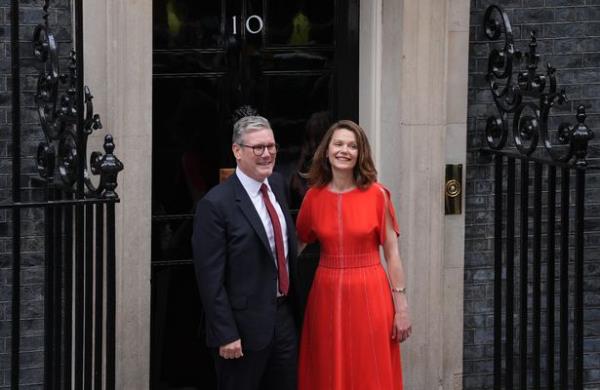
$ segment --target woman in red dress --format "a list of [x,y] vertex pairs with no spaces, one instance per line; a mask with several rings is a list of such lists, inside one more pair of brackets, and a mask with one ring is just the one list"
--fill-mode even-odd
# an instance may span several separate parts
[[[301,338],[299,364],[299,390],[402,390],[402,377],[399,344],[410,336],[411,328],[405,291],[405,278],[399,255],[397,238],[399,231],[389,192],[376,181],[376,173],[368,141],[362,128],[350,120],[342,120],[331,126],[317,149],[307,177],[311,186],[304,199],[297,218],[297,229],[300,242],[309,243],[318,240],[321,245],[319,265],[309,295]],[[388,271],[387,275],[382,266],[379,253],[382,245]]]

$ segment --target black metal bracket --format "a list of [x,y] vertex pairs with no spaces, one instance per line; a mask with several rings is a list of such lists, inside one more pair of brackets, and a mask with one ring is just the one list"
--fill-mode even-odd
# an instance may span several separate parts
[[[106,135],[104,144],[105,156],[100,152],[92,152],[90,160],[91,169],[88,169],[87,148],[88,137],[96,130],[102,128],[100,116],[94,113],[93,97],[88,87],[84,87],[84,105],[77,104],[77,81],[82,75],[77,75],[77,57],[75,51],[71,51],[67,74],[60,74],[58,46],[48,22],[48,12],[50,0],[45,0],[43,8],[44,14],[44,22],[35,27],[33,38],[33,53],[43,64],[43,69],[38,77],[37,90],[35,98],[41,125],[46,139],[38,145],[37,160],[38,172],[43,179],[50,183],[55,183],[67,192],[76,192],[77,180],[83,180],[86,188],[85,197],[116,198],[117,175],[123,168],[123,164],[113,153],[115,147],[111,135]],[[83,131],[77,131],[79,107],[84,107]],[[98,187],[92,183],[89,172],[100,177]],[[65,85],[66,89],[63,93],[59,93],[59,85]],[[55,182],[56,175],[60,180]]]
[[581,104],[577,109],[577,124],[561,123],[554,138],[549,132],[548,121],[551,109],[556,104],[562,104],[567,101],[565,90],[557,90],[556,69],[548,63],[544,74],[537,71],[540,57],[537,53],[537,41],[535,32],[532,32],[528,52],[524,54],[515,49],[512,28],[507,15],[502,8],[492,4],[486,11],[484,17],[485,34],[489,40],[496,41],[504,37],[504,46],[501,50],[495,49],[491,50],[488,59],[487,81],[499,114],[488,117],[485,132],[488,147],[492,150],[503,150],[507,145],[510,126],[514,145],[520,154],[530,156],[537,150],[541,141],[551,161],[566,163],[571,163],[580,168],[587,166],[586,160],[588,143],[595,135],[585,123],[585,107]]

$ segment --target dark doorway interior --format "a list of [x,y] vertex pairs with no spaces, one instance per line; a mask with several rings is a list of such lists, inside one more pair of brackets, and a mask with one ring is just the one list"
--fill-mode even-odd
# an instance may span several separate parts
[[[232,113],[240,107],[248,104],[270,120],[280,147],[275,169],[289,179],[291,208],[298,208],[304,192],[304,184],[296,172],[304,169],[315,145],[332,121],[343,118],[358,120],[358,0],[299,0],[291,1],[269,0],[154,0],[153,155],[152,298],[151,389],[215,389],[211,359],[204,345],[202,311],[195,283],[190,244],[192,215],[195,203],[207,190],[218,183],[221,169],[235,167],[231,151]],[[300,263],[301,290],[307,293],[317,260],[312,249]]]

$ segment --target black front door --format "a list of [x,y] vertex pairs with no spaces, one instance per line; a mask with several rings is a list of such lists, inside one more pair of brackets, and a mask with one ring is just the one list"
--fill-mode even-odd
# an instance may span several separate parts
[[[154,0],[153,157],[152,298],[152,353],[151,381],[153,389],[215,389],[211,358],[204,345],[202,311],[195,283],[190,244],[192,213],[197,200],[236,165],[231,152],[232,117],[240,107],[249,106],[270,120],[280,147],[275,168],[289,180],[291,207],[298,208],[306,186],[297,173],[303,170],[322,134],[333,121],[341,118],[358,120],[358,0]],[[305,260],[302,272],[303,285],[308,288],[315,263],[314,258]]]

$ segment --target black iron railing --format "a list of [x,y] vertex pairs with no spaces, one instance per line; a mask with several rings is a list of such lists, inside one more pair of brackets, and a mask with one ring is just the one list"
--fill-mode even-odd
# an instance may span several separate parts
[[[48,20],[50,0],[43,1],[43,22],[35,28],[33,39],[34,54],[40,61],[41,66],[35,98],[44,140],[38,145],[37,164],[44,196],[44,200],[21,202],[21,132],[19,12],[20,0],[11,0],[12,128],[12,202],[0,204],[0,209],[12,210],[13,242],[13,268],[11,334],[11,389],[18,389],[20,385],[21,274],[21,212],[25,209],[43,209],[45,236],[44,245],[44,389],[115,389],[115,206],[119,199],[116,193],[117,177],[123,166],[113,153],[115,147],[112,136],[106,135],[104,141],[104,153],[93,152],[87,161],[87,138],[96,130],[102,128],[99,116],[93,112],[92,95],[84,85],[83,62],[83,0],[74,0],[75,25],[74,30],[76,49],[71,52],[67,73],[60,73],[58,47]],[[96,185],[92,179],[94,175],[98,177]]]
[[[495,182],[494,285],[494,389],[528,388],[567,389],[583,389],[583,300],[584,200],[587,147],[594,134],[585,124],[585,108],[578,106],[575,124],[561,123],[556,132],[549,132],[550,113],[553,106],[567,101],[565,92],[557,89],[556,70],[548,63],[544,74],[538,73],[539,56],[536,52],[536,35],[532,33],[528,52],[524,54],[515,49],[511,26],[507,15],[500,7],[493,5],[486,10],[484,22],[486,36],[493,41],[503,39],[503,48],[490,50],[487,79],[499,115],[488,117],[486,129],[487,147],[483,152],[495,156],[494,178]],[[554,332],[556,324],[555,311],[558,311],[558,333]],[[574,197],[571,185],[572,175],[575,179]],[[560,368],[557,374],[554,369],[556,358]],[[542,304],[542,290],[545,295],[545,308]],[[559,233],[558,247],[556,241],[557,228]],[[575,305],[570,308],[570,297]],[[558,252],[558,270],[556,264]]]

